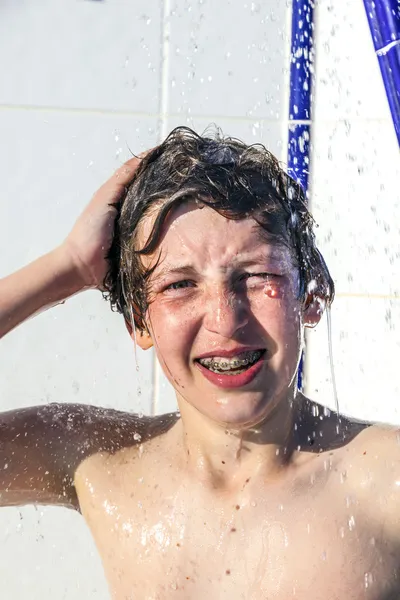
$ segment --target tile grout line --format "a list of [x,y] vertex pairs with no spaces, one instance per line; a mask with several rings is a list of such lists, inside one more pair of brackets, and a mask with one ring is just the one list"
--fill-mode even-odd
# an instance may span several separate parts
[[[99,116],[130,117],[134,117],[155,118],[162,119],[166,116],[174,119],[186,117],[180,113],[146,112],[122,110],[84,108],[73,108],[52,106],[0,104],[0,112],[12,111],[43,112]],[[302,121],[290,121],[286,118],[281,119],[271,118],[261,115],[257,116],[223,115],[215,115],[191,114],[191,119],[197,119],[207,121],[213,119],[217,121],[231,121],[245,123],[252,123],[256,120],[266,123],[287,125],[293,123],[307,123]],[[385,117],[359,117],[355,115],[351,115],[338,118],[324,119],[316,119],[314,122],[320,125],[324,123],[345,123],[350,119],[356,122],[390,122],[390,119]]]
[[354,292],[354,293],[348,292],[350,293],[336,293],[335,296],[337,298],[363,299],[370,300],[380,300],[384,299],[400,301],[400,295],[392,294],[376,294],[358,293]]

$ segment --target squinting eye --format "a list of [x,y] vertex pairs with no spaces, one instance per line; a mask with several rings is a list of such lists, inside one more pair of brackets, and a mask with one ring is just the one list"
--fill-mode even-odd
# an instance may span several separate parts
[[279,275],[268,273],[246,273],[243,278],[248,290],[253,289],[251,288],[257,289],[261,287],[265,295],[271,298],[277,298],[281,296],[281,289],[280,280],[281,276]]
[[165,291],[172,290],[178,290],[186,288],[193,283],[188,280],[181,280],[183,281],[174,282],[168,285],[165,289]]
[[279,276],[268,273],[246,273],[243,277],[244,280],[247,280],[255,278],[260,278],[264,281],[270,281]]

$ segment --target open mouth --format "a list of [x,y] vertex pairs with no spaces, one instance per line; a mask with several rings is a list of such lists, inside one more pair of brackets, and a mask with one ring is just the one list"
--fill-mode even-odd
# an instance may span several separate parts
[[231,358],[221,357],[217,356],[197,359],[196,360],[201,366],[210,371],[220,375],[239,375],[247,371],[261,359],[262,359],[266,351],[265,349],[261,350],[245,351]]

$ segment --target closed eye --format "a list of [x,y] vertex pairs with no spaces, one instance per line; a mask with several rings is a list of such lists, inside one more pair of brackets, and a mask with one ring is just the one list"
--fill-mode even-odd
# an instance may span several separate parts
[[264,289],[266,285],[273,284],[278,284],[278,280],[282,277],[281,276],[274,274],[266,272],[256,273],[250,273],[248,272],[243,274],[239,278],[238,283],[240,287],[247,290],[263,288]]
[[247,273],[243,274],[240,278],[242,280],[251,279],[249,278],[259,277],[265,279],[270,279],[275,277],[279,277],[279,275],[264,272],[262,273]]

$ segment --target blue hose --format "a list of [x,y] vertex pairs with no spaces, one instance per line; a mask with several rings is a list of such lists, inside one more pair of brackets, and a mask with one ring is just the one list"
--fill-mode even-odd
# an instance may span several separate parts
[[291,176],[302,185],[304,191],[307,195],[308,188],[310,153],[310,137],[312,90],[312,81],[314,50],[314,3],[310,0],[293,0],[292,7],[291,61],[290,70],[289,126],[288,151],[288,171]]
[[375,50],[379,63],[393,121],[399,145],[400,145],[400,0],[364,0],[364,4],[373,40]]

